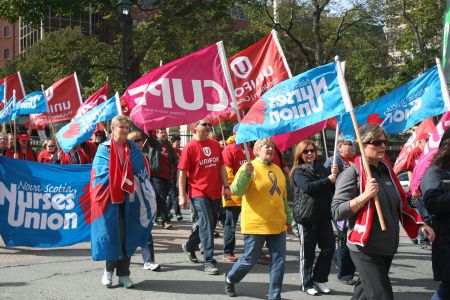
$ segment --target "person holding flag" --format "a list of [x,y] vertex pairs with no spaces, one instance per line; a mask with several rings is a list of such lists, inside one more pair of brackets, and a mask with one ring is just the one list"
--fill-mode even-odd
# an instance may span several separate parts
[[[394,300],[393,292],[389,277],[389,272],[394,254],[396,253],[399,245],[400,222],[410,238],[416,238],[420,230],[429,237],[430,241],[434,241],[434,230],[424,224],[417,211],[407,206],[406,196],[398,179],[391,167],[383,161],[387,144],[387,135],[383,128],[375,124],[366,124],[360,128],[360,137],[363,148],[356,151],[363,151],[368,162],[373,178],[368,180],[361,156],[355,157],[355,163],[341,173],[336,182],[336,188],[331,207],[333,218],[338,221],[347,220],[349,224],[349,231],[347,245],[350,251],[350,255],[360,276],[355,286],[353,299],[363,299]],[[375,213],[374,196],[378,197],[386,228],[384,232]]]

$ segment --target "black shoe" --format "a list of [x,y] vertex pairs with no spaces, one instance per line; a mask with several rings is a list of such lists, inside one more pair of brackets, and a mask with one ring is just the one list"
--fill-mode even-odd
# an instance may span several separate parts
[[227,280],[227,274],[225,274],[225,293],[230,297],[235,297],[237,296],[235,290],[234,283],[229,283]]
[[183,220],[183,216],[180,214],[179,214],[176,216],[177,220],[178,221],[182,221]]
[[187,258],[190,262],[194,263],[198,263],[198,260],[196,256],[195,252],[191,252],[187,251],[186,244],[185,242],[183,245],[182,243],[182,248],[185,253],[187,254]]

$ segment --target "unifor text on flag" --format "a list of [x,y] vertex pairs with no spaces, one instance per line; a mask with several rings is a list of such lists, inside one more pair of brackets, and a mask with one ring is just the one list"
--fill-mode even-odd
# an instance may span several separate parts
[[236,143],[241,143],[294,131],[327,119],[347,111],[352,105],[345,105],[338,79],[338,74],[336,68],[336,63],[332,63],[318,67],[284,81],[271,89],[263,95],[261,100],[256,102],[244,118],[238,129]]

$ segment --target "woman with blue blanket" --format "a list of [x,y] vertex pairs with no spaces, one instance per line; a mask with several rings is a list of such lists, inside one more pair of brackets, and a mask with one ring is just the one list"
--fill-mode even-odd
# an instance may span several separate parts
[[131,121],[127,116],[120,115],[113,118],[111,125],[111,139],[100,144],[93,163],[90,191],[91,199],[91,248],[93,260],[106,260],[106,267],[101,281],[104,286],[111,287],[113,283],[113,276],[114,268],[119,279],[119,285],[129,289],[135,285],[130,277],[130,258],[137,247],[145,244],[151,229],[151,221],[156,209],[154,192],[149,181],[149,175],[145,167],[143,154],[135,143],[127,142],[127,138]]

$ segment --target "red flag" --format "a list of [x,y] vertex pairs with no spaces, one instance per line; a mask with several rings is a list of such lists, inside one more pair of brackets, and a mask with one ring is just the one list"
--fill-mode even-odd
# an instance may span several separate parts
[[290,71],[280,45],[276,36],[276,31],[272,30],[272,32],[254,44],[234,56],[228,60],[235,92],[237,102],[239,109],[248,109],[268,90],[275,85],[291,77]]
[[18,101],[24,98],[25,97],[25,93],[23,85],[20,74],[20,72],[19,72],[12,74],[4,78],[0,79],[0,86],[6,79],[6,101],[10,99],[12,97],[14,89],[16,92],[16,101]]
[[82,102],[77,80],[75,72],[74,74],[59,80],[45,91],[49,112],[42,114],[30,115],[30,120],[37,125],[49,124],[51,121],[49,117],[50,112],[53,123],[63,121],[70,120],[74,118]]
[[278,149],[282,152],[286,151],[289,148],[303,140],[308,138],[313,135],[325,129],[327,125],[327,120],[305,127],[296,131],[291,132],[278,135],[274,136],[273,139]]
[[424,133],[430,133],[434,130],[435,126],[431,117],[429,119],[422,121],[420,125],[418,126],[416,130],[411,136],[403,147],[397,159],[393,168],[394,172],[397,174],[405,168],[407,161],[409,153],[413,151],[418,146],[419,142],[418,136],[419,137]]
[[75,116],[75,118],[76,118],[86,113],[96,106],[108,100],[108,82],[106,82],[106,84],[96,92],[93,94],[85,101],[82,104],[79,108]]

